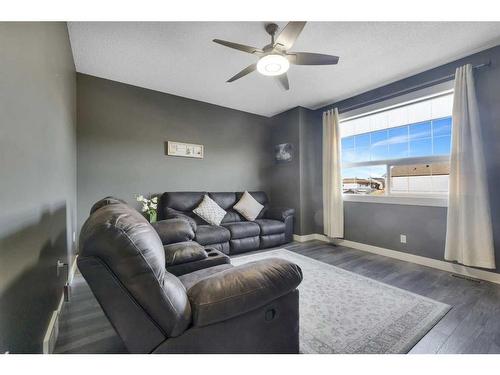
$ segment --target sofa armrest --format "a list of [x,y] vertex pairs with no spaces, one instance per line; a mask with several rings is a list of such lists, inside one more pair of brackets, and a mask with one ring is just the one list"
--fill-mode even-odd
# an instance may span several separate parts
[[198,261],[204,259],[208,257],[207,253],[204,248],[196,242],[192,241],[187,241],[183,242],[179,242],[170,244],[164,246],[165,258],[165,266],[168,267]]
[[274,258],[257,261],[238,266],[218,273],[201,280],[189,289],[187,293],[191,304],[193,325],[200,327],[227,320],[254,310],[295,290],[302,280],[302,272],[299,266],[283,259]]
[[[221,252],[214,249],[209,248],[205,248],[204,252],[206,256],[202,259],[191,261],[179,264],[171,265],[166,265],[166,270],[176,276],[182,276],[200,270],[213,267],[218,265],[225,264],[230,264],[230,258],[225,254]],[[174,246],[178,244],[174,244],[172,245],[166,245],[169,246]]]
[[197,224],[195,220],[191,217],[185,214],[180,211],[170,208],[166,208],[165,215],[166,215],[166,219],[176,219],[174,218],[182,219],[186,220],[191,226],[194,232],[196,232],[197,228]]
[[292,208],[274,207],[272,207],[267,210],[265,214],[265,218],[283,221],[285,221],[286,218],[295,214],[295,210]]
[[171,219],[163,220],[153,223],[152,224],[153,228],[155,229],[164,245],[172,243],[188,241],[193,239],[195,235],[191,225],[185,220],[180,218]]

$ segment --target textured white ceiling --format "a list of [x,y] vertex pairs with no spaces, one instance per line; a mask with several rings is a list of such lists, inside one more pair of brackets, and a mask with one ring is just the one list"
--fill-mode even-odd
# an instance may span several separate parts
[[[291,66],[289,71],[290,91],[284,91],[272,77],[265,77],[256,72],[230,84],[224,81],[256,60],[255,56],[227,48],[212,42],[214,37],[262,48],[270,41],[263,22],[69,22],[68,27],[77,71],[82,73],[262,115],[271,116],[296,106],[315,108],[334,102],[420,72],[500,43],[500,22],[422,22],[416,23],[358,22],[308,22],[292,50],[297,51],[323,53],[341,56],[337,66]],[[280,29],[287,23],[279,22]]]

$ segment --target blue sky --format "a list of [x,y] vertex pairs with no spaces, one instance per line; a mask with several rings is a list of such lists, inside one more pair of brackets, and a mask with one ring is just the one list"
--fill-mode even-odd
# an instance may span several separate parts
[[409,157],[415,157],[433,155],[449,155],[451,146],[451,117],[440,119],[413,124],[346,137],[342,139],[342,158],[344,162],[354,162],[371,161]]

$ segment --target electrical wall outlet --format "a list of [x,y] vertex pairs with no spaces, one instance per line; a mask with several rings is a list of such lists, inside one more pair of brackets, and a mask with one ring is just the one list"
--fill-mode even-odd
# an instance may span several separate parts
[[400,242],[404,244],[408,243],[407,242],[407,239],[405,234],[400,234]]

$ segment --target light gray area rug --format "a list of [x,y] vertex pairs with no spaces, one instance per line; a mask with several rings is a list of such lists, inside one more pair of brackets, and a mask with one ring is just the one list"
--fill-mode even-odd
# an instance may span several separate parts
[[275,257],[286,259],[300,266],[303,272],[304,279],[299,287],[300,295],[300,352],[305,353],[406,353],[451,309],[448,305],[371,279],[284,249],[278,249],[259,253],[232,258],[231,262],[236,265],[258,260]]

